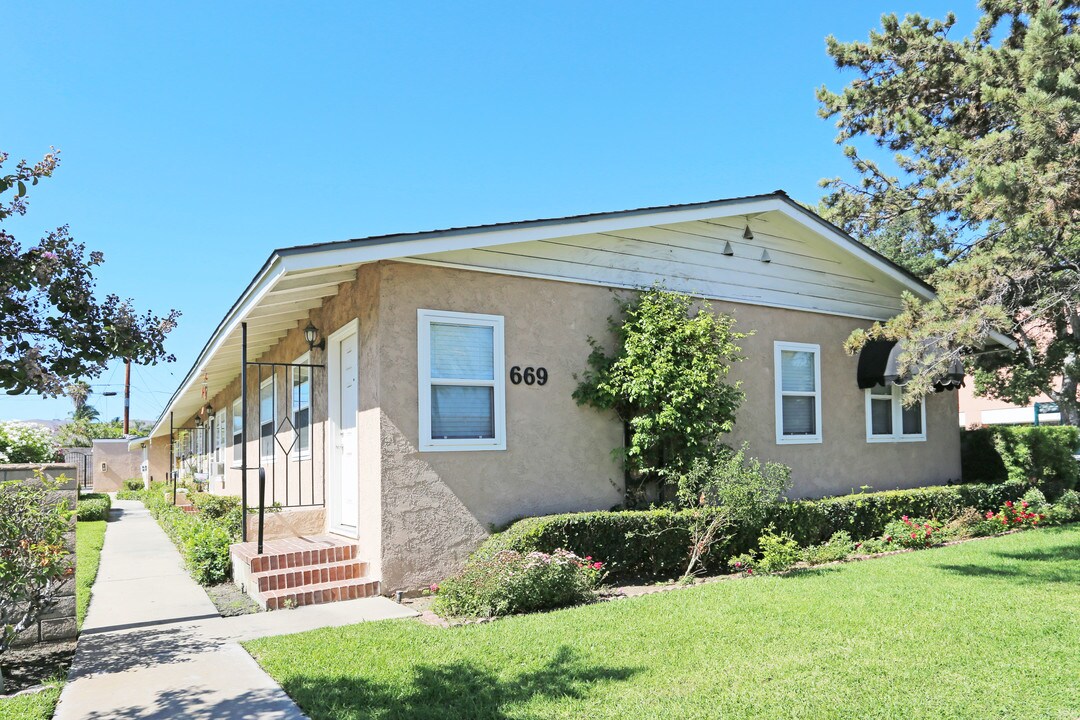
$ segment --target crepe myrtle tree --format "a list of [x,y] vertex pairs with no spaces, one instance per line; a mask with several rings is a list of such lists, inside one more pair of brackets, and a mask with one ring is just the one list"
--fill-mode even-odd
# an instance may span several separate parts
[[613,353],[594,338],[588,338],[592,349],[587,361],[588,367],[573,395],[578,403],[604,410],[613,410],[624,423],[627,432],[624,446],[615,450],[624,462],[628,480],[636,481],[636,488],[627,487],[627,501],[633,505],[649,483],[673,486],[690,470],[696,459],[713,454],[720,437],[734,427],[736,410],[745,398],[739,383],[726,380],[732,363],[742,360],[737,342],[748,335],[734,331],[734,318],[714,311],[706,300],[697,305],[693,298],[655,286],[619,303],[619,313],[608,320],[615,340]]
[[[1064,423],[1080,423],[1077,389],[1080,377],[1080,56],[1077,3],[1073,0],[980,0],[981,17],[969,37],[954,37],[955,16],[936,21],[917,15],[885,15],[866,41],[842,42],[829,36],[826,49],[840,69],[856,75],[840,92],[818,89],[821,116],[836,119],[838,138],[855,171],[856,181],[833,178],[821,182],[828,191],[819,208],[822,214],[884,254],[918,272],[936,288],[938,299],[930,301],[905,296],[902,313],[848,339],[848,350],[855,352],[870,338],[900,339],[904,351],[900,362],[916,376],[906,389],[907,403],[927,393],[952,360],[964,357],[975,372],[977,392],[1023,405],[1041,391],[1058,402]],[[987,337],[996,330],[1015,341],[1015,349],[979,352]],[[894,154],[891,169],[865,153],[868,145]]]
[[139,315],[130,302],[110,293],[101,300],[95,297],[92,269],[103,262],[102,252],[87,252],[85,246],[74,241],[66,224],[49,232],[34,245],[25,247],[3,226],[13,216],[26,214],[29,188],[53,174],[59,162],[55,151],[33,165],[21,160],[10,174],[2,172],[9,155],[0,151],[0,386],[9,394],[37,393],[51,398],[60,395],[78,379],[98,377],[112,359],[125,358],[142,365],[175,359],[163,350],[164,338],[175,326],[179,313],[171,310],[164,318],[148,313]]

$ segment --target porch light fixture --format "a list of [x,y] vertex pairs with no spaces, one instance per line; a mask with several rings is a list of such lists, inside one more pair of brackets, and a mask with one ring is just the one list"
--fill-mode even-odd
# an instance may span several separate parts
[[731,243],[726,240],[723,248],[721,254],[725,256],[733,256],[734,252]]
[[324,338],[316,342],[316,340],[319,336],[317,328],[309,321],[303,332],[309,347],[309,351],[318,348],[323,351],[326,346],[326,340]]
[[771,263],[771,257],[766,249],[764,249],[761,256],[760,260],[764,263]]
[[748,240],[753,240],[754,236],[752,232],[747,219],[744,231],[742,235],[743,239]]

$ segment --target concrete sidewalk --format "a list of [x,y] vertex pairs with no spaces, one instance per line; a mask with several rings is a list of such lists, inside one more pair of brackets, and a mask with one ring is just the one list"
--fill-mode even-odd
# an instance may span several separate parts
[[222,619],[204,591],[189,577],[174,546],[139,501],[114,502],[114,520],[108,524],[97,580],[71,672],[60,699],[54,720],[71,720],[137,718],[250,719],[283,720],[305,718],[296,705],[237,642],[243,640],[371,620],[415,616],[414,612],[381,597]]

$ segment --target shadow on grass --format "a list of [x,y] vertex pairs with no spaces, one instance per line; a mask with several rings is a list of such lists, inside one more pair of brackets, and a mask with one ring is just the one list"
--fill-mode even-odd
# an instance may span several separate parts
[[1026,583],[1035,582],[1058,583],[1080,583],[1080,546],[1074,543],[1062,543],[1054,546],[1037,550],[1008,552],[999,551],[991,554],[999,560],[989,560],[987,565],[977,564],[940,564],[936,566],[940,569],[968,576],[1013,579]]
[[499,674],[468,661],[459,661],[435,665],[420,665],[412,669],[411,676],[394,686],[382,686],[358,677],[299,676],[283,683],[284,688],[313,720],[345,718],[390,718],[409,720],[464,718],[484,720],[530,717],[525,706],[534,699],[582,699],[594,693],[598,686],[628,680],[640,670],[628,667],[606,667],[584,664],[571,647],[561,646],[551,660],[539,668]]

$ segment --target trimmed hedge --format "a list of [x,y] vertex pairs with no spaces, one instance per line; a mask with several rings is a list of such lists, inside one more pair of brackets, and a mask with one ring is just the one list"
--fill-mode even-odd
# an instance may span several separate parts
[[1080,428],[1068,426],[1014,427],[1002,426],[989,426],[962,432],[961,441],[962,473],[964,482],[995,483],[1010,481],[1037,484],[1051,501],[1067,490],[1077,488],[1080,483],[1080,465],[1073,456],[1080,447]]
[[[643,511],[599,511],[527,518],[490,537],[477,552],[478,557],[490,557],[502,550],[553,552],[559,548],[603,561],[612,580],[679,576],[686,566],[694,512],[662,509]],[[817,500],[802,500],[778,504],[761,526],[734,528],[728,541],[715,545],[702,565],[707,572],[722,572],[728,557],[753,550],[764,528],[774,524],[777,532],[788,532],[804,547],[825,542],[837,532],[847,531],[854,540],[865,540],[880,535],[888,523],[904,515],[946,520],[969,506],[981,511],[996,510],[1007,500],[1017,501],[1030,487],[1028,483],[1007,482],[999,484],[945,486],[848,495]]]
[[111,507],[111,499],[109,495],[102,493],[87,493],[79,496],[76,509],[77,521],[107,521]]

